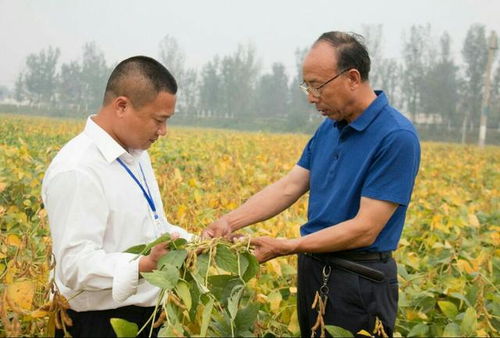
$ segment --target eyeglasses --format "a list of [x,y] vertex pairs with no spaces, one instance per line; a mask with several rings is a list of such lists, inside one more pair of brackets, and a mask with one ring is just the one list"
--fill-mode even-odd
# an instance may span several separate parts
[[304,80],[300,86],[300,87],[306,95],[310,94],[314,97],[319,98],[321,95],[320,89],[337,78],[341,75],[349,70],[350,69],[345,69],[334,76],[322,84],[317,87],[312,87],[308,85]]

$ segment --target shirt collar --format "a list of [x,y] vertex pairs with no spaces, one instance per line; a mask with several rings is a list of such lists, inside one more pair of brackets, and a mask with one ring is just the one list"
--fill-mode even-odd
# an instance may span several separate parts
[[358,118],[349,124],[349,126],[358,131],[361,131],[368,127],[368,126],[378,115],[387,104],[388,106],[388,99],[383,91],[374,91],[377,97],[365,110]]
[[84,135],[85,134],[94,142],[101,153],[108,163],[111,163],[119,157],[129,164],[133,164],[136,160],[137,161],[142,152],[138,150],[133,150],[128,152],[101,127],[91,119],[97,115],[92,115],[88,117],[84,131]]

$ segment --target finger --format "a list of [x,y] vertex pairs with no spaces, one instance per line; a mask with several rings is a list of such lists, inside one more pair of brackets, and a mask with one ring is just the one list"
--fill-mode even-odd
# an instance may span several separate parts
[[238,241],[242,241],[246,240],[247,236],[243,235],[245,234],[237,233],[231,233],[226,236],[230,241],[234,242]]
[[257,237],[255,238],[251,238],[250,243],[252,245],[256,247],[257,247],[261,246],[266,237]]
[[214,237],[222,237],[226,234],[225,233],[221,227],[217,227],[214,229],[213,236]]
[[206,229],[202,231],[201,236],[202,240],[204,240],[209,239],[214,237],[214,233],[210,230],[208,229]]

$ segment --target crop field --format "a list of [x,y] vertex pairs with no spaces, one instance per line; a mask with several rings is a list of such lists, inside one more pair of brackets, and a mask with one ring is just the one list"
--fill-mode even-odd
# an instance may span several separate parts
[[[479,147],[423,142],[422,147],[422,162],[400,245],[395,254],[398,263],[400,294],[396,336],[500,336],[500,330],[500,147]],[[46,214],[40,198],[41,181],[47,166],[60,148],[83,128],[84,123],[79,121],[0,115],[0,336],[43,336],[47,334],[50,311],[46,305],[50,291],[51,243]],[[215,218],[236,207],[260,189],[284,175],[293,167],[309,137],[305,135],[254,133],[176,127],[169,130],[169,135],[154,144],[150,151],[168,220],[197,234]],[[260,310],[253,331],[256,335],[299,336],[296,307],[296,257],[282,257],[261,265],[257,277],[247,283]],[[307,195],[292,207],[273,219],[245,228],[243,232],[252,236],[266,235],[292,238],[299,235],[299,226],[306,221]]]

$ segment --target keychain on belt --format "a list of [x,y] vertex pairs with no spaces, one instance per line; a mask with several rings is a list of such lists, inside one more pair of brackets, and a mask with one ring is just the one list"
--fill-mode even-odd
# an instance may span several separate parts
[[326,304],[328,300],[328,295],[329,291],[328,282],[331,272],[331,265],[324,265],[322,272],[323,283],[318,292],[317,290],[315,296],[311,309],[315,309],[318,313],[316,321],[314,325],[311,329],[311,337],[315,337],[317,328],[320,328],[320,337],[325,337],[325,325],[323,316],[324,316],[326,308]]

